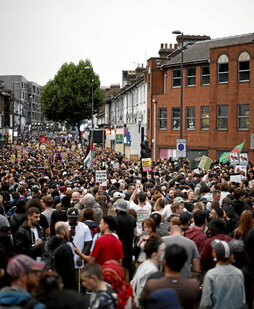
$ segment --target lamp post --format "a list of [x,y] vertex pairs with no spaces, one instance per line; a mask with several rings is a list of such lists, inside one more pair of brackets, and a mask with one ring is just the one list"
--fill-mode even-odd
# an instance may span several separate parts
[[14,113],[15,97],[15,84],[19,84],[19,82],[18,81],[14,81],[13,84],[13,99],[12,114],[12,144],[14,141],[14,124],[15,120]]
[[156,120],[156,114],[157,102],[157,98],[155,97],[154,96],[152,100],[154,107],[153,105],[154,109],[154,113],[153,111],[154,117],[154,123],[153,125],[154,129],[153,127],[154,132],[152,133],[154,133],[153,140],[153,158],[155,162],[156,160],[156,131],[157,127]]
[[[184,33],[179,30],[175,30],[171,33],[177,35],[181,35],[181,80],[180,97],[180,128],[179,137],[181,139],[183,139],[183,37]],[[179,167],[182,167],[182,157],[180,157],[179,160]]]
[[[91,93],[92,97],[92,103],[91,118],[91,138],[90,142],[93,143],[94,129],[94,78],[92,78],[92,89]],[[85,69],[90,70],[92,70],[93,73],[93,68],[88,66],[86,67],[85,68]]]
[[181,80],[180,97],[180,131],[179,138],[182,139],[183,137],[183,32],[182,32],[178,30],[174,30],[172,33],[172,34],[181,35]]

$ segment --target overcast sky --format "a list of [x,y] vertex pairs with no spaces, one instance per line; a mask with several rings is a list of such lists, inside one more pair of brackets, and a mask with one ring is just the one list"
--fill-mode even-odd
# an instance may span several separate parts
[[254,31],[253,13],[254,9],[254,0],[184,0],[178,1],[162,0],[41,0],[0,0],[0,75],[13,74],[20,75],[43,86],[48,80],[53,78],[62,64],[72,62],[77,63],[81,59],[90,59],[95,71],[99,74],[102,86],[109,86],[113,84],[121,84],[121,70],[132,70],[139,64],[145,64],[147,59],[158,56],[158,52],[161,43],[175,43],[175,36],[171,32],[176,29],[190,35],[209,35],[214,38],[250,33]]

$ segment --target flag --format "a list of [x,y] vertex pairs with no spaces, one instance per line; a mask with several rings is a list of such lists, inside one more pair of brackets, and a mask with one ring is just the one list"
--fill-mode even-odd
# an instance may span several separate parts
[[239,153],[237,154],[241,153],[244,147],[245,141],[242,142],[242,143],[234,147],[232,151],[230,152],[224,152],[221,156],[219,160],[219,162],[224,163],[230,160],[230,153]]
[[61,161],[59,162],[62,163],[62,157],[60,151],[57,151],[57,159]]
[[86,157],[85,158],[83,164],[84,162],[84,165],[88,167],[89,169],[92,163],[92,151],[90,148],[90,150]]
[[47,139],[46,136],[41,136],[43,137],[39,138],[41,144],[42,143],[46,143]]

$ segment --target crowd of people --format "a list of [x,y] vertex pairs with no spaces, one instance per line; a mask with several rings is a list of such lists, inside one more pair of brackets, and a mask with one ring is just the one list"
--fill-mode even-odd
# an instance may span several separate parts
[[[230,176],[234,171],[234,166],[213,162],[209,170],[190,169],[187,158],[180,163],[171,159],[160,159],[153,163],[152,170],[144,173],[140,161],[128,161],[119,153],[107,148],[95,147],[92,162],[89,166],[83,165],[87,152],[77,141],[66,139],[57,141],[30,142],[20,145],[8,145],[0,148],[0,308],[15,306],[19,308],[89,308],[93,309],[166,308],[222,308],[227,309],[254,308],[254,166],[249,162],[246,175],[241,175],[241,182],[233,182]],[[106,170],[107,182],[96,182],[96,170]]]

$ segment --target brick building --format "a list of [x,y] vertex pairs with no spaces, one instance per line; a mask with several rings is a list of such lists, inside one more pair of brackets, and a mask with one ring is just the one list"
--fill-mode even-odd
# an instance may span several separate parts
[[[183,138],[186,139],[187,156],[191,161],[204,154],[216,160],[223,152],[232,150],[235,146],[245,140],[244,152],[248,152],[250,161],[254,162],[254,154],[251,148],[251,138],[254,131],[254,123],[249,120],[254,111],[254,33],[210,40],[205,37],[196,37],[202,41],[192,42],[184,37],[183,52],[183,101],[182,120]],[[160,52],[161,57],[148,59],[148,76],[147,135],[152,141],[152,149],[153,159],[175,157],[176,141],[179,137],[180,121],[181,60],[181,48],[171,49],[166,46],[162,46]],[[168,49],[166,57],[163,49]],[[183,36],[177,36],[178,41]]]

